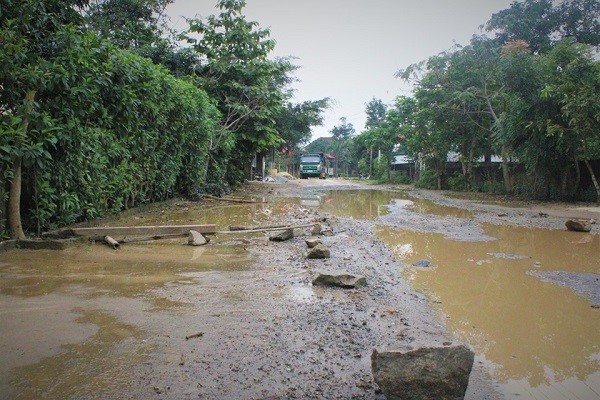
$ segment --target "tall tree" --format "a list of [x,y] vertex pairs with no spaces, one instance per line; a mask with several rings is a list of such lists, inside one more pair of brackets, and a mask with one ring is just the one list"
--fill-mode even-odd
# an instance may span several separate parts
[[496,32],[496,36],[502,44],[517,40],[523,40],[528,43],[531,49],[536,55],[549,51],[557,41],[565,37],[570,37],[578,42],[596,46],[600,45],[600,0],[567,0],[559,2],[553,2],[549,0],[526,0],[521,2],[517,1],[513,2],[509,8],[493,14],[486,26],[487,30]]
[[336,166],[336,173],[339,174],[338,169],[340,165],[348,171],[351,162],[350,157],[350,141],[355,134],[355,129],[352,123],[348,122],[345,117],[341,117],[338,125],[334,126],[330,131],[333,139],[333,147],[332,151],[337,159],[335,160]]
[[600,157],[600,135],[598,131],[598,123],[600,119],[600,100],[597,95],[600,91],[600,63],[595,60],[589,47],[576,43],[570,39],[565,39],[540,60],[548,72],[545,85],[541,92],[542,98],[553,101],[560,112],[549,116],[545,123],[547,135],[555,141],[563,154],[569,155],[577,172],[576,179],[572,189],[576,190],[579,184],[579,176],[578,161],[582,160],[586,166],[595,188],[597,202],[600,203],[600,184],[590,163],[591,159]]
[[217,105],[222,115],[221,130],[210,145],[210,165],[221,166],[220,180],[224,175],[223,166],[241,168],[227,161],[232,151],[236,151],[236,157],[240,162],[251,159],[253,152],[264,151],[280,142],[281,138],[275,128],[275,119],[281,111],[290,95],[287,87],[291,79],[289,75],[295,68],[288,59],[273,60],[268,58],[276,42],[271,39],[269,30],[260,28],[257,22],[247,20],[243,13],[246,2],[242,0],[219,0],[217,6],[222,12],[218,15],[209,16],[206,20],[195,19],[188,20],[190,27],[186,38],[200,57],[200,64],[197,70],[197,84],[208,92],[217,101]]
[[323,113],[329,106],[329,98],[313,101],[307,101],[297,104],[291,103],[287,103],[277,116],[276,121],[277,130],[288,147],[293,148],[306,144],[311,139],[311,127],[315,126],[319,126],[323,124]]
[[365,129],[371,129],[376,128],[385,120],[387,107],[381,99],[373,98],[369,102],[365,104],[366,110],[365,108],[366,116]]

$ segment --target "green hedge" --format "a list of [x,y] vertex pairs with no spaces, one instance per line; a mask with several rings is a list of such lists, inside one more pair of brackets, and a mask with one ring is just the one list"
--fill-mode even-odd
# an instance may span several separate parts
[[[188,82],[175,78],[164,68],[153,64],[150,60],[120,49],[90,33],[83,33],[72,27],[56,34],[56,47],[50,63],[44,67],[44,80],[38,89],[30,136],[41,148],[38,156],[24,161],[22,208],[23,220],[29,230],[44,229],[96,217],[141,203],[166,199],[177,193],[190,194],[205,182],[208,145],[219,119],[218,112],[205,92]],[[8,152],[15,143],[6,135],[1,135],[0,144]],[[13,116],[9,113],[0,116],[2,126],[9,130]],[[0,167],[6,176],[11,169],[6,155]]]

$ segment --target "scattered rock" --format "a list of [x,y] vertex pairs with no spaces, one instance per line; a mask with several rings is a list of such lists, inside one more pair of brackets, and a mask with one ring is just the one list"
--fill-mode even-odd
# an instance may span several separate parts
[[188,245],[195,246],[200,246],[204,245],[208,243],[207,239],[200,233],[194,230],[190,230],[189,232],[188,241]]
[[429,267],[431,265],[431,261],[424,259],[423,260],[419,260],[413,263],[412,266],[416,267],[425,268]]
[[328,236],[333,236],[334,233],[332,228],[330,227],[326,227],[321,230],[321,235]]
[[307,259],[321,259],[330,258],[330,250],[322,244],[317,244],[317,245],[309,250],[306,256]]
[[286,241],[293,238],[294,236],[293,229],[287,229],[283,231],[282,231],[271,236],[269,238],[270,241],[279,242]]
[[591,230],[591,224],[589,220],[576,219],[571,219],[573,220],[568,220],[564,223],[569,231],[586,232],[590,232]]
[[366,278],[362,276],[352,274],[348,272],[342,271],[336,272],[319,272],[315,277],[312,282],[313,285],[318,286],[329,286],[347,288],[354,288],[366,285]]
[[319,224],[315,224],[311,229],[311,235],[316,236],[321,234],[321,225]]
[[309,248],[313,248],[318,245],[323,243],[322,242],[321,239],[316,237],[310,237],[305,240],[305,242]]
[[375,381],[382,390],[387,400],[404,399],[426,400],[433,399],[463,399],[466,391],[475,353],[463,345],[448,347],[426,347],[409,351],[393,351],[379,352],[374,349],[371,357],[373,374]]

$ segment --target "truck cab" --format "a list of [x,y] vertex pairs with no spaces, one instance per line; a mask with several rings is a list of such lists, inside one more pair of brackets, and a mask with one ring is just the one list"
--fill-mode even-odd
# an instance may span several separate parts
[[311,176],[320,178],[325,179],[327,174],[326,163],[325,157],[323,153],[306,153],[301,155],[300,160],[300,166],[299,173],[301,179],[306,179]]

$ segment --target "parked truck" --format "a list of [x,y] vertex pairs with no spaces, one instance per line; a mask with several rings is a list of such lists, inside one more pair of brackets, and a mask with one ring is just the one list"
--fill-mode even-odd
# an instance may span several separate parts
[[306,153],[301,155],[300,160],[300,166],[299,173],[301,179],[306,179],[311,176],[315,177],[319,177],[321,179],[325,179],[327,175],[327,170],[326,159],[324,153]]

